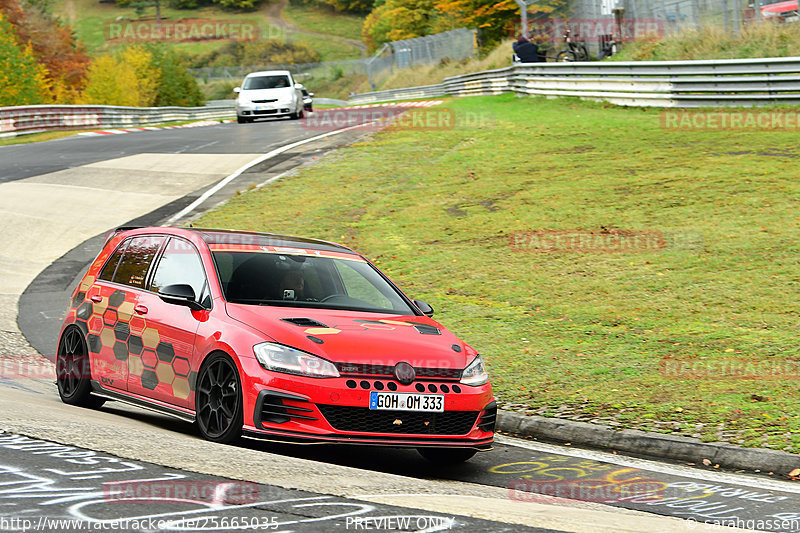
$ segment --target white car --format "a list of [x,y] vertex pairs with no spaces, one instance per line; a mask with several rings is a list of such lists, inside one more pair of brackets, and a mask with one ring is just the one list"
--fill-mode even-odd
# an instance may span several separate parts
[[257,118],[288,116],[292,119],[302,118],[304,114],[303,96],[301,91],[302,86],[295,83],[290,71],[266,71],[250,73],[245,78],[241,86],[234,89],[238,96],[236,107],[237,119],[238,123],[252,122]]

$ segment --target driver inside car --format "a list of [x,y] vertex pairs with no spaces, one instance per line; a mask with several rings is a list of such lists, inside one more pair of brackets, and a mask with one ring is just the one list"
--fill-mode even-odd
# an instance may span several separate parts
[[284,274],[280,284],[280,299],[285,300],[299,300],[303,299],[304,294],[304,278],[302,273],[298,270],[292,270]]

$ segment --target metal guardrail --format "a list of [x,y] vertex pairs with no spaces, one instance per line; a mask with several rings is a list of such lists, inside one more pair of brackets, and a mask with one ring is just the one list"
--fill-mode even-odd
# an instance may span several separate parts
[[439,97],[443,95],[460,96],[500,94],[509,92],[519,95],[534,95],[550,97],[569,96],[602,101],[628,106],[677,107],[710,107],[800,104],[800,57],[782,58],[685,61],[547,63],[518,64],[506,68],[468,74],[447,78],[440,84],[359,94],[350,99],[351,104],[360,104],[382,101]]
[[85,105],[36,105],[34,106],[0,107],[0,136],[6,136],[43,131],[77,129],[138,127],[180,121],[224,119],[233,117],[236,113],[232,105],[223,105],[185,108],[181,107],[159,107],[147,108]]

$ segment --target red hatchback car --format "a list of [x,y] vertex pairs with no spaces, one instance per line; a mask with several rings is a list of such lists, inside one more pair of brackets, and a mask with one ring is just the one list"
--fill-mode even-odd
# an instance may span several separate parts
[[108,399],[124,401],[194,422],[205,439],[227,443],[242,435],[302,443],[360,443],[417,448],[424,457],[437,462],[467,461],[477,451],[492,447],[497,407],[483,362],[478,353],[433,319],[430,305],[408,298],[368,260],[344,246],[316,240],[258,233],[164,227],[121,228],[113,232],[75,291],[60,334],[56,368],[59,396],[69,405],[98,406]]

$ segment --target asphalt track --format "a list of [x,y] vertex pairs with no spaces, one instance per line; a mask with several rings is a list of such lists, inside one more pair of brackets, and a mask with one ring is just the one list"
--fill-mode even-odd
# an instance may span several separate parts
[[[106,452],[183,470],[177,473],[194,480],[189,471],[218,475],[226,479],[251,479],[266,491],[299,490],[370,502],[376,514],[409,513],[408,509],[379,507],[389,504],[418,509],[473,517],[459,519],[459,527],[503,531],[497,520],[522,526],[540,525],[563,531],[661,531],[700,530],[694,522],[721,520],[751,529],[747,521],[761,520],[759,529],[773,531],[800,531],[800,523],[778,523],[780,519],[800,518],[799,489],[792,484],[761,477],[732,474],[505,439],[490,452],[481,454],[463,466],[435,469],[412,451],[340,446],[298,447],[249,440],[236,447],[222,447],[199,440],[188,424],[112,402],[96,412],[61,405],[50,378],[6,372],[5,361],[0,386],[0,429]],[[319,132],[306,132],[296,123],[276,122],[139,133],[106,137],[76,138],[39,144],[0,148],[0,180],[19,180],[140,154],[255,154]],[[20,303],[19,325],[40,353],[53,353],[57,328],[64,310],[67,292],[101,244],[96,236],[70,249],[41,273],[27,289]],[[222,196],[244,183],[259,182],[310,156],[296,153],[254,169]],[[0,456],[9,476],[30,467],[33,476],[53,467],[31,462],[30,456],[16,455],[4,449]],[[144,224],[158,223],[188,203],[187,194],[137,217]],[[42,516],[37,506],[23,509],[0,504],[0,514],[7,517]],[[244,457],[271,461],[271,469],[248,468],[245,473],[237,461]],[[274,509],[279,520],[288,521],[299,515],[294,502]],[[19,485],[14,483],[4,484],[4,471],[0,470],[0,498],[5,488]],[[114,517],[116,507],[101,505],[103,516]],[[294,520],[292,531],[314,526]],[[30,365],[47,368],[42,358],[28,360]],[[170,453],[152,449],[153,442],[170,449]],[[330,149],[330,145],[311,149],[311,154]],[[340,529],[347,524],[333,520],[330,526]],[[319,478],[308,473],[312,470],[329,474]],[[489,517],[496,522],[473,522],[477,518]],[[168,512],[178,512],[174,504],[165,504]]]
[[0,147],[0,183],[32,177],[99,162],[143,153],[172,154],[259,154],[277,146],[323,133],[324,129],[317,128],[311,129],[304,127],[299,121],[274,120],[241,125],[233,123],[221,124],[217,126],[171,129],[92,137],[74,136],[42,143],[12,145]]
[[184,471],[8,433],[0,432],[0,447],[3,463],[0,467],[0,531],[57,531],[66,532],[89,531],[228,531],[239,529],[262,531],[325,531],[371,529],[399,531],[515,532],[545,532],[550,530],[505,524],[472,518],[418,510],[205,475]]

